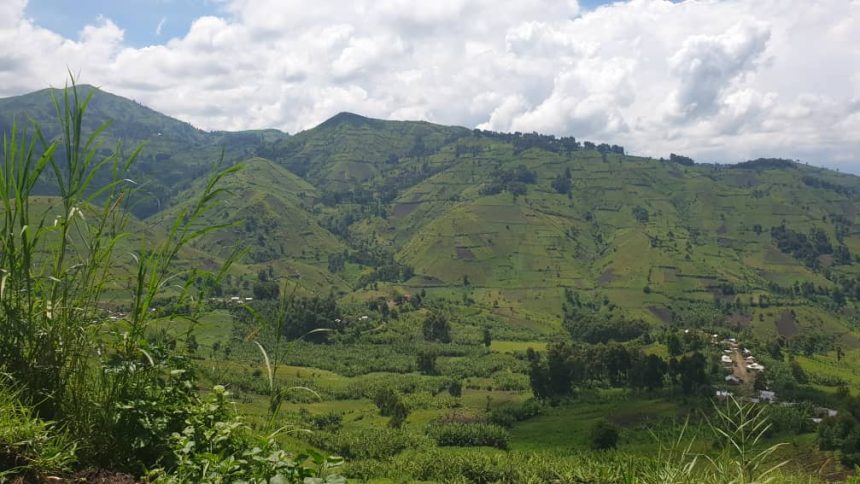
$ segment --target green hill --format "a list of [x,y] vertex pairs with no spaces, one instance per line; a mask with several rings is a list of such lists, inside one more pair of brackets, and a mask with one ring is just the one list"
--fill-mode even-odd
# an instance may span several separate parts
[[[142,143],[144,147],[132,172],[133,181],[145,187],[133,205],[134,214],[143,217],[151,215],[170,202],[175,194],[189,187],[191,180],[204,175],[223,155],[229,163],[247,157],[261,143],[287,137],[284,133],[274,130],[238,132],[234,133],[202,131],[187,123],[168,117],[134,101],[99,90],[91,86],[78,86],[79,96],[84,97],[96,90],[84,119],[84,134],[89,133],[106,122],[110,123],[102,140],[101,154],[107,155],[112,151],[118,141],[122,140],[124,152],[129,152]],[[0,132],[8,132],[14,122],[27,127],[34,121],[39,123],[45,135],[50,139],[59,135],[54,99],[63,104],[63,89],[45,89],[21,96],[0,99]]]
[[[704,324],[689,314],[715,313],[707,322],[745,326],[763,336],[777,336],[783,311],[804,307],[796,328],[819,328],[850,347],[860,345],[851,323],[860,291],[859,178],[784,160],[757,160],[735,165],[699,165],[686,158],[657,159],[626,155],[621,147],[535,134],[503,134],[416,122],[382,121],[344,112],[312,129],[290,136],[274,131],[206,133],[118,96],[99,92],[91,106],[91,124],[113,119],[109,136],[147,144],[136,172],[156,197],[136,208],[149,224],[163,225],[197,194],[223,147],[227,165],[246,159],[245,168],[223,181],[230,194],[203,222],[231,226],[197,241],[194,249],[217,261],[239,246],[246,251],[239,267],[251,277],[262,268],[311,286],[316,293],[338,292],[359,300],[388,291],[413,292],[423,290],[467,305],[489,317],[557,332],[565,300],[573,292],[618,311],[656,324]],[[6,127],[17,112],[40,120],[51,113],[47,90],[0,101],[0,120]]]

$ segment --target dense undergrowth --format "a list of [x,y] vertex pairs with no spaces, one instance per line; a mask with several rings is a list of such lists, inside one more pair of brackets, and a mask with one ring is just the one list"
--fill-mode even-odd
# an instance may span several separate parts
[[[456,482],[787,482],[814,482],[814,478],[789,472],[769,437],[780,432],[809,432],[810,408],[777,410],[733,400],[695,415],[712,443],[705,451],[695,447],[686,426],[667,436],[654,436],[651,453],[635,454],[614,450],[620,434],[617,426],[601,418],[591,429],[591,450],[524,451],[513,446],[515,426],[558,407],[584,405],[583,390],[620,390],[650,399],[664,392],[702,402],[701,388],[711,395],[703,355],[686,389],[682,363],[677,378],[659,356],[609,341],[619,331],[638,345],[651,336],[645,325],[623,320],[571,335],[601,346],[549,345],[546,356],[533,350],[510,353],[492,352],[489,326],[460,327],[455,339],[443,308],[410,303],[399,311],[428,314],[418,326],[390,317],[385,325],[373,320],[347,327],[333,298],[298,300],[276,286],[279,299],[234,312],[233,336],[209,348],[211,359],[199,355],[195,336],[208,288],[218,287],[233,258],[220,271],[208,272],[177,264],[178,255],[194,241],[222,227],[202,222],[223,193],[218,182],[239,167],[215,170],[198,200],[184,205],[166,234],[139,247],[128,246],[128,209],[143,189],[127,177],[141,148],[103,147],[99,138],[105,127],[86,133],[83,120],[92,92],[81,99],[74,83],[55,103],[61,134],[57,140],[46,139],[35,124],[29,134],[15,127],[4,141],[0,188],[3,207],[0,243],[0,480],[67,477],[87,468],[127,473],[150,482],[337,482],[345,479]],[[286,412],[285,407],[313,402],[368,405],[371,413],[352,414],[346,430],[344,413]],[[30,205],[38,183],[53,182],[56,194],[47,208]],[[185,326],[184,347],[156,328],[164,319]],[[296,452],[283,444],[296,431],[308,432],[301,442],[346,459],[315,450]],[[266,407],[257,416],[242,416],[236,409],[235,402]],[[538,397],[492,403],[491,391]],[[480,393],[487,400],[465,407],[463,392]],[[121,314],[107,292],[125,290]],[[653,386],[640,371],[650,362],[656,371]],[[571,310],[566,316],[576,329],[585,327]],[[851,433],[834,435],[834,446],[852,438]],[[681,354],[698,354],[698,347],[679,349]],[[334,370],[329,382],[315,373]],[[287,373],[288,364],[309,368]],[[131,274],[116,270],[121,259]],[[407,420],[421,414],[420,425]],[[373,423],[360,424],[372,413]]]
[[[0,476],[36,480],[86,467],[128,472],[166,482],[258,480],[280,476],[288,481],[318,476],[332,463],[319,454],[291,455],[278,448],[275,428],[263,437],[250,431],[233,409],[222,386],[201,395],[189,359],[146,338],[155,299],[169,292],[179,305],[193,308],[183,315],[193,327],[195,303],[206,296],[194,282],[205,276],[217,280],[223,274],[176,269],[176,255],[194,239],[221,227],[198,224],[199,218],[214,205],[222,192],[217,186],[220,178],[239,167],[216,171],[199,199],[181,212],[164,238],[149,241],[129,254],[118,252],[128,235],[126,210],[140,188],[127,176],[141,148],[103,147],[99,137],[107,126],[85,133],[84,116],[94,91],[82,97],[74,83],[53,101],[61,134],[57,140],[46,139],[37,124],[28,132],[15,126],[3,144],[4,158],[0,178],[0,201],[3,205],[0,232],[0,428]],[[124,284],[128,304],[121,318],[109,318],[106,290]],[[50,180],[57,194],[48,210],[35,210],[30,204],[37,184]],[[133,271],[128,281],[115,281],[118,258],[132,258]],[[95,186],[92,182],[107,175],[111,181]]]

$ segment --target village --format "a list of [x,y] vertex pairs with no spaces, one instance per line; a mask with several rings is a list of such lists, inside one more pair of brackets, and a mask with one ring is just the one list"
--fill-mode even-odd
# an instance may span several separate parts
[[[757,361],[751,350],[740,345],[736,338],[726,338],[720,341],[718,335],[714,334],[711,341],[721,348],[721,366],[728,373],[724,378],[724,389],[716,390],[715,396],[719,401],[734,397],[744,401],[755,403],[777,404],[785,406],[797,405],[797,402],[783,401],[778,401],[777,394],[768,388],[757,389],[756,379],[766,371],[766,367]],[[823,407],[815,407],[815,416],[810,419],[818,425],[824,417],[835,417],[839,414],[837,410]]]

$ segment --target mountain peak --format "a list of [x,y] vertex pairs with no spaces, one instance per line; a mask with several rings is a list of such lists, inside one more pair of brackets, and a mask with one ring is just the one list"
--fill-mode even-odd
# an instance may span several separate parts
[[332,127],[346,124],[353,126],[360,126],[369,124],[373,119],[356,114],[348,112],[341,112],[323,122],[320,126]]

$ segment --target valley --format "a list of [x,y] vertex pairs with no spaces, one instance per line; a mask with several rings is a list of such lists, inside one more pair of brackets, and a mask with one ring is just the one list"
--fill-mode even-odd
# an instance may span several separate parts
[[[82,93],[94,92],[83,133],[110,121],[93,155],[128,157],[135,145],[143,146],[127,173],[110,164],[89,167],[93,182],[68,212],[69,194],[56,187],[72,169],[44,170],[27,196],[8,196],[4,214],[18,213],[25,199],[33,224],[6,217],[6,261],[30,225],[41,230],[26,263],[41,264],[39,298],[58,293],[50,278],[77,277],[79,267],[99,267],[98,295],[86,293],[77,302],[88,306],[83,361],[97,361],[104,381],[134,389],[138,367],[153,372],[139,387],[163,400],[151,405],[116,390],[124,431],[140,434],[116,455],[88,448],[87,463],[141,475],[141,469],[161,468],[162,478],[203,456],[175,449],[183,425],[160,413],[172,409],[190,421],[173,399],[215,398],[224,416],[233,408],[253,437],[270,436],[264,447],[304,456],[291,472],[307,463],[324,478],[380,482],[654,482],[655,472],[678,472],[676,482],[731,482],[724,470],[694,463],[697,455],[735,463],[731,444],[748,420],[769,419],[750,444],[780,483],[845,480],[860,461],[860,178],[784,159],[759,159],[733,165],[699,164],[675,153],[656,158],[633,155],[616,145],[527,133],[500,133],[416,122],[376,120],[344,112],[307,131],[204,132],[125,99],[79,85]],[[47,139],[63,141],[61,125],[52,118],[48,91],[0,100],[0,129],[9,134],[28,117],[40,124]],[[8,335],[0,351],[9,363],[22,344]],[[51,326],[53,304],[26,306]],[[94,258],[95,240],[109,241],[113,257]],[[78,229],[60,237],[49,229],[52,219]],[[24,311],[17,285],[4,306]],[[68,260],[57,256],[56,240],[67,240]],[[838,409],[838,415],[819,421],[818,408]],[[749,369],[745,347],[765,369]],[[761,403],[762,391],[778,395],[774,404]],[[95,229],[114,219],[120,232]],[[726,383],[729,373],[744,381],[738,387]],[[217,459],[235,457],[237,450],[222,451]],[[119,384],[109,375],[131,374]],[[61,406],[43,415],[73,411]],[[58,157],[72,149],[59,143]],[[730,390],[737,399],[716,398]]]

